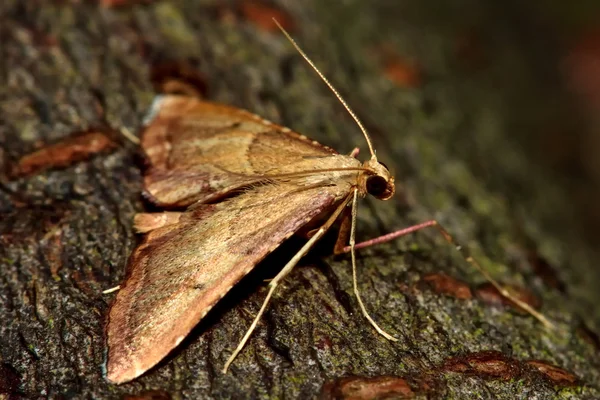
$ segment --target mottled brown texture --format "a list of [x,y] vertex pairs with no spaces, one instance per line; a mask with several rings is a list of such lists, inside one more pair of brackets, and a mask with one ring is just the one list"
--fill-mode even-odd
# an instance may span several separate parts
[[438,293],[452,296],[459,299],[467,300],[472,298],[472,294],[469,286],[462,282],[442,273],[432,273],[424,276],[423,280],[433,287],[434,290]]
[[508,356],[497,351],[484,351],[456,357],[453,357],[443,363],[440,369],[446,371],[492,380],[511,380],[520,379],[526,381],[531,381],[540,377],[544,379],[557,387],[564,387],[575,386],[579,380],[575,374],[557,366],[542,360],[521,360]]
[[561,368],[544,361],[538,360],[530,360],[525,363],[534,368],[542,374],[549,380],[554,384],[562,386],[566,386],[573,385],[577,382],[577,377],[573,374]]
[[406,380],[401,377],[389,376],[381,376],[372,378],[362,377],[349,377],[326,383],[321,394],[321,400],[367,400],[390,399],[409,399],[414,398],[416,394]]
[[100,132],[86,132],[81,134],[77,134],[50,145],[48,145],[30,154],[23,156],[17,163],[12,173],[13,176],[22,176],[34,174],[47,169],[65,167],[72,165],[77,162],[84,160],[100,152],[115,148],[116,144],[106,135]]
[[521,371],[519,362],[497,351],[481,351],[483,352],[469,354],[462,357],[456,357],[446,361],[442,368],[445,370],[492,379],[501,379],[506,380],[515,378],[520,375]]

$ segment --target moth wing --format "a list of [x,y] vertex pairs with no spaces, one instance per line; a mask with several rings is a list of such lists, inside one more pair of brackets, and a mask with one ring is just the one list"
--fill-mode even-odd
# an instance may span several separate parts
[[151,230],[132,255],[129,264],[129,274],[110,311],[107,331],[108,349],[107,377],[111,382],[120,383],[132,380],[152,367],[168,354],[227,292],[263,258],[302,226],[340,199],[345,189],[335,186],[299,190],[295,185],[268,185],[216,204],[203,205],[181,215],[178,222]]
[[150,167],[144,178],[146,192],[151,201],[159,205],[183,207],[210,198],[212,202],[216,198],[243,186],[254,184],[268,174],[296,171],[309,160],[334,155],[335,151],[288,129],[265,120],[247,111],[224,105],[207,102],[191,97],[168,95],[156,98],[140,143],[150,161]]

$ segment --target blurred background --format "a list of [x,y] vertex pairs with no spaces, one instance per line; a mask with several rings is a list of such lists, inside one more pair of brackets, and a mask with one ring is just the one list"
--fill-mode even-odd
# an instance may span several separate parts
[[[513,229],[522,239],[534,268],[549,283],[567,291],[591,324],[600,328],[600,309],[596,289],[600,283],[600,73],[600,2],[590,0],[573,3],[553,0],[486,2],[474,0],[442,1],[382,1],[369,3],[369,13],[352,11],[352,2],[343,2],[335,16],[326,20],[329,36],[343,30],[343,24],[370,24],[361,32],[370,32],[371,38],[347,38],[347,50],[352,53],[353,41],[366,40],[380,45],[370,47],[373,55],[379,60],[385,76],[405,92],[418,91],[417,100],[408,96],[387,102],[390,111],[406,115],[395,134],[401,137],[406,131],[419,130],[419,135],[443,146],[450,156],[466,161],[470,169],[490,190],[504,198],[509,212],[515,219]],[[428,153],[422,144],[417,146],[420,156]],[[494,238],[479,238],[490,242]]]

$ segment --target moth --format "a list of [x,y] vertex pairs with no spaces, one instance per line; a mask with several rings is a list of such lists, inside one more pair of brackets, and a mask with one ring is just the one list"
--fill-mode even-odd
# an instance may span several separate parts
[[[244,110],[187,97],[168,95],[156,98],[140,141],[150,165],[144,177],[145,191],[150,202],[171,211],[136,214],[134,221],[136,231],[145,234],[143,241],[134,251],[129,260],[128,275],[110,310],[107,328],[108,359],[107,379],[115,383],[123,383],[136,378],[155,365],[180,343],[192,329],[224,295],[260,261],[293,234],[302,229],[309,232],[309,239],[269,284],[269,291],[259,312],[245,335],[225,365],[224,373],[244,346],[265,310],[276,288],[287,274],[336,221],[341,220],[341,227],[334,253],[350,252],[354,279],[354,289],[362,312],[376,330],[390,340],[397,340],[381,329],[369,315],[359,295],[356,280],[355,249],[382,242],[428,227],[437,227],[451,243],[452,239],[434,219],[360,244],[354,243],[358,199],[370,195],[381,200],[391,199],[395,191],[394,178],[385,165],[379,162],[366,130],[338,93],[285,31],[283,32],[344,105],[364,133],[371,155],[367,161],[359,162],[357,148],[349,155],[340,154],[326,146]],[[536,314],[528,305],[523,303],[523,307]]]

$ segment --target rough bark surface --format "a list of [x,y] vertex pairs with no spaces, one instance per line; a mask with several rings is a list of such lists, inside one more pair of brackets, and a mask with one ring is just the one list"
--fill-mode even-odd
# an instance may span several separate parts
[[[553,174],[540,165],[518,138],[549,110],[564,110],[555,100],[545,102],[536,88],[552,78],[535,76],[526,55],[529,43],[510,48],[512,30],[503,25],[516,7],[497,10],[473,1],[425,12],[420,1],[366,2],[281,1],[268,5],[245,1],[99,2],[4,0],[0,6],[0,166],[4,172],[0,192],[0,391],[5,398],[121,398],[131,394],[145,398],[295,398],[330,397],[379,398],[387,395],[438,398],[598,398],[600,381],[597,330],[600,325],[593,252],[578,235],[565,177]],[[162,364],[132,383],[113,386],[102,377],[105,360],[104,322],[113,296],[101,294],[124,277],[126,261],[137,240],[132,230],[132,216],[146,207],[140,195],[143,161],[137,148],[120,132],[137,132],[158,87],[207,91],[209,99],[246,108],[346,153],[359,144],[365,153],[364,140],[342,108],[269,21],[275,13],[344,94],[371,131],[380,159],[395,170],[404,195],[386,203],[366,201],[360,211],[359,241],[435,217],[500,281],[529,289],[542,304],[541,310],[562,330],[556,334],[506,304],[496,304],[499,297],[479,285],[485,281],[432,230],[359,252],[359,283],[365,304],[377,321],[400,340],[394,344],[377,335],[361,315],[353,293],[349,257],[329,257],[331,239],[311,253],[281,286],[256,332],[227,375],[219,371],[252,320],[266,293],[265,279],[272,277],[298,247],[299,239],[285,244],[236,287]],[[114,144],[73,164],[49,161],[50,169],[17,170],[18,161],[27,154],[88,131],[104,133]],[[559,111],[545,122],[561,119]]]

